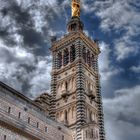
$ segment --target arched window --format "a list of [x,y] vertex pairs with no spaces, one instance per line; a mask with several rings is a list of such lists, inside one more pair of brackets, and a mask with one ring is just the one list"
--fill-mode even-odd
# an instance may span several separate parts
[[75,59],[75,47],[73,45],[70,49],[70,62],[73,62]]
[[46,125],[45,130],[45,132],[48,132],[48,127]]
[[37,122],[37,129],[39,126],[39,122]]
[[64,135],[62,135],[62,140],[64,140]]
[[91,133],[90,138],[93,138],[94,134],[93,136],[93,129],[91,129]]
[[29,116],[28,118],[28,124],[29,124],[31,119],[30,118]]
[[73,119],[74,113],[74,107],[72,107],[72,113],[71,111],[72,114],[71,115]]
[[92,84],[88,83],[88,92],[92,91],[91,90],[91,85]]
[[60,51],[58,54],[58,68],[61,68],[62,64],[62,53]]
[[69,53],[68,49],[65,49],[64,52],[64,60],[63,58],[64,62],[63,61],[64,65],[65,67],[69,62]]
[[88,138],[88,130],[86,130],[86,138]]
[[10,115],[11,111],[11,107],[8,108],[8,112]]
[[91,60],[91,64],[93,69],[95,68],[95,64],[94,55],[92,54]]
[[86,48],[84,46],[82,50],[82,55],[85,62],[86,62]]
[[6,140],[6,135],[4,135],[4,140]]
[[87,62],[89,66],[91,66],[91,62],[90,53],[88,50],[87,55]]
[[65,111],[65,123],[69,122],[68,121],[68,114],[66,110]]
[[76,24],[75,23],[71,25],[72,32],[73,31],[77,30],[76,29]]
[[21,116],[21,112],[19,112],[18,117],[20,120]]
[[65,82],[65,86],[66,92],[68,89],[68,84],[69,83]]

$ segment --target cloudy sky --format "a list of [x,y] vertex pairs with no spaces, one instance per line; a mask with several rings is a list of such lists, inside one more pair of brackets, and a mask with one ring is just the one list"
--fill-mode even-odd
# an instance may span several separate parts
[[[140,0],[82,0],[82,8],[81,19],[85,25],[85,31],[91,38],[100,40],[100,48],[102,52],[99,59],[99,63],[101,78],[102,91],[105,116],[105,124],[107,140],[140,140]],[[52,58],[49,50],[50,44],[50,36],[56,35],[60,37],[66,33],[66,24],[70,18],[70,0],[0,0],[0,80],[31,98],[34,98],[41,93],[49,90],[50,82],[51,62]]]

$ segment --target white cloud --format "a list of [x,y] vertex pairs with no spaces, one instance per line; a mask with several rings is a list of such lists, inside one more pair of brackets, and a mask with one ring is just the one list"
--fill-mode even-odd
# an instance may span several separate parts
[[[50,81],[51,81],[50,75],[51,67],[51,56],[42,57],[36,56],[24,48],[16,46],[12,47],[7,47],[1,39],[0,41],[0,45],[1,43],[0,50],[0,80],[4,82],[15,89],[33,98],[34,98],[43,92],[45,92],[49,90]],[[29,86],[29,89],[25,89]],[[23,87],[26,85],[27,87]]]
[[108,69],[109,67],[110,62],[109,57],[111,51],[108,45],[109,44],[104,43],[106,42],[101,42],[99,45],[101,52],[99,62],[101,63],[99,64],[100,70]]
[[101,20],[101,26],[100,24],[101,29],[105,32],[111,32],[115,31],[115,33],[119,35],[120,33],[120,37],[116,38],[114,41],[115,50],[116,58],[119,61],[124,59],[131,55],[136,55],[136,51],[137,53],[139,50],[139,43],[133,40],[132,39],[140,34],[140,25],[139,27],[140,19],[140,15],[135,6],[134,5],[139,3],[139,1],[135,0],[136,1],[126,0],[119,0],[115,1],[113,0],[109,0],[107,1],[95,1],[94,5],[94,9],[95,13]]
[[140,97],[140,85],[139,85],[132,88],[128,88],[122,89],[115,91],[116,96],[112,99],[104,99],[104,106],[105,118],[105,122],[107,137],[108,140],[131,140],[134,138],[135,140],[139,140],[140,134],[140,120],[139,115],[140,117],[140,112],[137,110],[140,110],[140,101],[139,103]]
[[132,4],[136,4],[136,1],[126,0],[119,0],[115,1],[113,0],[110,0],[106,1],[95,1],[95,10],[97,10],[97,13],[96,13],[102,20],[101,26],[106,32],[106,30],[110,30],[112,28],[121,30],[123,26],[124,29],[131,30],[131,29],[133,30],[139,25],[140,21],[139,17],[140,17],[139,13],[136,11]]
[[[69,1],[62,2],[59,8],[57,0],[45,1],[47,0],[28,0],[24,1],[20,0],[15,0],[13,1],[1,1],[0,11],[0,34],[2,31],[2,35],[0,37],[0,80],[30,97],[32,96],[33,98],[45,91],[49,91],[50,82],[51,60],[51,56],[47,53],[45,57],[44,54],[47,49],[49,42],[49,35],[56,34],[63,34],[63,31],[53,31],[52,25],[50,24],[56,17],[61,16],[64,11],[63,9]],[[6,15],[2,12],[1,12],[5,8]],[[46,43],[46,50],[43,48]],[[34,33],[36,38],[33,39]],[[41,56],[42,54],[43,52],[43,56]]]
[[102,83],[106,82],[110,82],[108,80],[113,76],[123,71],[122,69],[113,67],[113,65],[111,65],[111,62],[109,57],[111,52],[111,50],[108,45],[109,44],[107,44],[103,42],[102,41],[99,45],[100,47],[101,53],[99,57],[99,70],[101,75],[101,79]]
[[140,65],[136,66],[133,66],[129,69],[132,71],[136,73],[140,73]]
[[134,55],[138,53],[138,47],[132,46],[131,45],[129,46],[128,42],[123,41],[119,40],[115,42],[115,50],[116,52],[115,53],[117,57],[116,59],[119,61],[129,57],[131,53],[133,55]]
[[30,92],[33,96],[33,98],[37,97],[39,95],[44,92],[48,91],[49,93],[50,88],[51,74],[51,70],[52,66],[50,62],[48,64],[48,60],[51,61],[48,59],[51,59],[51,57],[47,57],[43,58],[38,58],[40,59],[37,65],[36,64],[37,69],[33,72],[35,73],[31,73],[33,74],[33,78],[30,81],[30,83],[32,86],[30,90]]
[[86,0],[81,0],[81,7],[83,12],[84,10],[84,13],[92,13],[94,10],[94,6],[93,1],[91,4],[91,1],[89,5],[89,2]]

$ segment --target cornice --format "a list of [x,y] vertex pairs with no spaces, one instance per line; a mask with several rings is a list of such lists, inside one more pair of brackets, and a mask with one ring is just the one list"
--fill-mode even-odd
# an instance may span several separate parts
[[76,101],[74,101],[72,102],[67,104],[63,106],[56,109],[54,110],[58,111],[56,112],[61,111],[67,108],[67,110],[69,106],[72,107],[74,105],[76,105]]
[[98,55],[100,52],[100,50],[98,46],[98,43],[93,40],[87,36],[86,35],[84,32],[78,31],[77,32],[73,32],[66,35],[62,38],[54,42],[52,42],[52,46],[51,49],[52,51],[56,51],[57,49],[61,47],[61,48],[75,41],[75,40],[79,38],[80,39],[93,51]]

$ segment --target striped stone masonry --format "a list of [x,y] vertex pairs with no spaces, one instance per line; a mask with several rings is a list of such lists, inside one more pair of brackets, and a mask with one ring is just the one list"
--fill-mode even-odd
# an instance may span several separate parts
[[83,69],[82,64],[80,61],[81,58],[82,54],[82,52],[80,40],[77,40],[75,44],[76,48],[76,60],[77,60],[80,62],[77,62],[76,67],[76,91],[77,101],[76,105],[77,109],[76,111],[77,117],[76,132],[76,140],[81,140],[82,138],[82,126],[86,124],[86,118],[85,103],[85,90],[84,86],[85,88],[84,77],[84,73]]
[[55,119],[56,110],[55,112],[56,106],[56,100],[55,102],[56,98],[56,92],[57,88],[56,90],[57,82],[56,84],[57,78],[57,74],[56,76],[55,71],[57,68],[57,59],[56,52],[51,52],[53,53],[53,57],[52,70],[51,85],[51,92],[50,107],[50,113],[49,113],[51,118],[54,119]]
[[[51,86],[52,92],[52,101],[51,99],[52,104],[50,114],[52,114],[52,117],[61,122],[68,127],[72,129],[73,133],[73,140],[88,140],[89,138],[93,138],[96,140],[104,140],[105,137],[103,123],[102,98],[101,100],[100,86],[98,74],[98,56],[100,52],[96,43],[97,42],[93,42],[82,33],[82,31],[77,31],[75,32],[71,32],[65,37],[55,42],[59,42],[59,45],[54,42],[52,48],[53,51],[58,50],[54,53],[56,53],[57,59],[57,63],[54,61],[52,62],[58,65],[57,70],[53,68],[52,82]],[[70,121],[74,121],[69,117],[70,113],[68,108],[71,108],[68,106],[74,106],[75,103],[76,108],[75,112],[76,116],[75,124],[74,122],[71,128]],[[75,80],[75,92],[71,92],[68,87],[72,87],[68,81],[68,80],[71,75]],[[70,99],[73,94],[75,100]],[[62,85],[58,82],[60,77]],[[70,51],[72,46],[73,46],[74,51]],[[73,74],[74,74],[72,68],[76,72],[74,77]],[[71,56],[75,56],[75,59],[71,59]],[[72,40],[72,36],[75,36],[76,38]],[[58,111],[55,112],[56,107],[56,103]],[[62,82],[62,78],[63,80],[65,82]],[[56,88],[59,87],[59,89]],[[65,40],[66,37],[66,42]],[[76,100],[75,98],[76,95]],[[93,116],[94,113],[94,118]],[[58,118],[59,115],[59,120]],[[57,116],[56,113],[57,112]],[[56,118],[55,117],[56,114]]]

